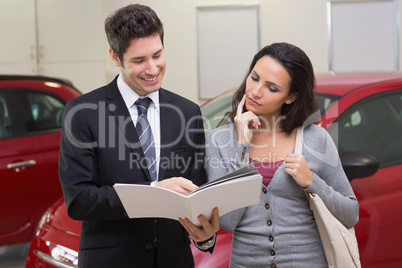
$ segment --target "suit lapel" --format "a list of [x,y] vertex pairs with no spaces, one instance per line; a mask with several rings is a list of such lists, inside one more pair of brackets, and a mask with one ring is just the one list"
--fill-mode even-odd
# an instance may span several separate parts
[[[117,86],[117,78],[110,83],[106,89],[106,106],[110,113],[114,116],[116,123],[119,128],[119,137],[116,138],[117,142],[116,146],[119,146],[119,151],[123,143],[123,148],[129,147],[134,156],[139,160],[144,158],[144,154],[140,144],[139,139],[129,112]],[[151,180],[148,169],[142,165],[140,165],[145,175],[150,182]],[[129,161],[127,158],[125,161]]]
[[[177,118],[177,115],[171,107],[172,103],[170,98],[165,90],[161,88],[159,91],[160,113],[161,144],[160,157],[159,176],[159,180],[164,179],[166,168],[163,168],[164,164],[166,165],[165,161],[173,161],[169,156],[172,147],[172,143],[174,140],[175,127]],[[169,163],[169,166],[173,164]]]

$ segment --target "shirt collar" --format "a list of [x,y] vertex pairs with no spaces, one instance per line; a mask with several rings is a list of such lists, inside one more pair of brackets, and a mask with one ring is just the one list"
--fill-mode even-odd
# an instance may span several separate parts
[[157,91],[150,93],[145,96],[141,96],[139,95],[126,84],[123,80],[121,74],[120,74],[117,80],[117,85],[119,90],[128,109],[130,109],[135,102],[136,102],[138,98],[147,97],[151,99],[154,106],[159,113],[159,91]]

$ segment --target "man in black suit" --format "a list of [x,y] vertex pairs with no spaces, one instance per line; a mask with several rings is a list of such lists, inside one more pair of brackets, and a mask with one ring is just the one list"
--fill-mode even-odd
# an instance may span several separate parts
[[[126,183],[141,184],[167,188],[181,193],[187,194],[206,181],[204,165],[204,139],[203,124],[199,107],[188,100],[162,88],[161,84],[165,69],[165,58],[163,44],[163,25],[153,10],[146,6],[135,4],[120,9],[106,19],[105,29],[110,46],[109,51],[113,61],[120,70],[120,74],[109,84],[72,100],[66,105],[60,152],[59,173],[69,216],[76,220],[80,220],[82,227],[79,249],[79,267],[120,267],[193,267],[194,263],[190,247],[189,234],[201,250],[212,252],[216,232],[219,228],[219,216],[216,208],[213,212],[213,216],[210,222],[203,216],[198,216],[203,226],[198,228],[187,221],[156,218],[129,219],[121,202],[113,187],[114,183]],[[150,145],[145,149],[137,123],[143,115],[148,119],[147,126],[151,128]],[[138,99],[147,101],[144,115],[140,110]],[[148,148],[152,149],[153,157],[148,157]]]

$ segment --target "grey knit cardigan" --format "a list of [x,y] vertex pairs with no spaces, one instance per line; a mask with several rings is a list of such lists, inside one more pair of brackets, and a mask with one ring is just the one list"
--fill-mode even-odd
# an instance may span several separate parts
[[[305,192],[317,193],[334,216],[348,228],[352,227],[358,222],[359,206],[350,184],[343,170],[335,144],[325,129],[313,124],[304,128],[303,147],[302,152],[314,176],[310,187],[304,189],[297,184],[291,176],[285,173],[283,164],[279,167],[268,187],[261,185],[262,190],[259,204],[236,210],[221,216],[220,227],[225,230],[233,231],[230,267],[298,267],[327,267],[327,263],[314,218],[307,199]],[[213,180],[249,164],[249,156],[250,146],[237,143],[237,136],[234,124],[229,124],[218,128],[209,133],[206,140],[206,149],[208,180]]]

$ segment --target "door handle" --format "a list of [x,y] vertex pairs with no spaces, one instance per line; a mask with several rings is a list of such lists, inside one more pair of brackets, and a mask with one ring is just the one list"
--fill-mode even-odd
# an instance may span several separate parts
[[7,164],[7,169],[15,169],[23,167],[33,166],[36,165],[36,161],[34,160],[27,160],[29,161],[15,162],[17,163]]

